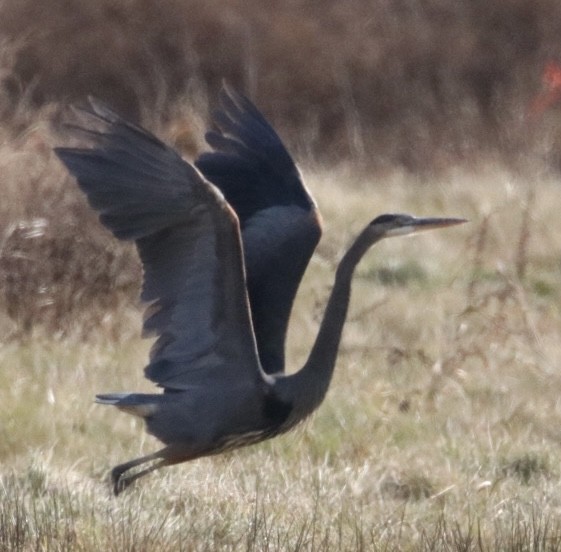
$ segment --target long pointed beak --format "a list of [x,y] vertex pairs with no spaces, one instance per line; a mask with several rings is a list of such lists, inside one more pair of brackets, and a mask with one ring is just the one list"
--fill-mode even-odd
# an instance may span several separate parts
[[428,218],[416,218],[411,222],[411,226],[412,232],[416,232],[461,224],[468,222],[468,219],[454,218],[438,218],[430,217]]

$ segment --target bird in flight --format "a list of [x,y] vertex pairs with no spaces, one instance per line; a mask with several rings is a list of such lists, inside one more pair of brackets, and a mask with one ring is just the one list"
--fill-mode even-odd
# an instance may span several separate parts
[[118,239],[134,241],[145,272],[141,298],[147,305],[142,333],[156,337],[144,375],[164,391],[151,394],[129,392],[97,395],[96,400],[145,419],[147,431],[164,443],[163,449],[116,466],[111,473],[114,494],[118,494],[138,478],[166,466],[256,443],[291,429],[321,405],[331,380],[348,307],[354,269],[367,250],[380,239],[466,222],[456,218],[418,218],[401,214],[384,214],[371,221],[356,238],[340,261],[318,334],[305,365],[295,374],[285,374],[285,339],[291,309],[299,283],[321,235],[321,223],[316,204],[303,183],[295,163],[272,126],[247,98],[225,86],[220,95],[220,107],[213,115],[214,128],[205,135],[211,151],[201,155],[193,165],[145,129],[127,121],[94,98],[80,112],[85,121],[73,129],[89,140],[86,148],[55,148],[57,155],[77,181],[100,220]]

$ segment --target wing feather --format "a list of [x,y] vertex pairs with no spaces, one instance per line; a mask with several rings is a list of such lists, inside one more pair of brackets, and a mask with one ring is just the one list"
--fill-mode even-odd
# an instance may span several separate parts
[[284,354],[287,326],[295,295],[310,258],[321,236],[321,224],[315,203],[303,184],[299,171],[278,135],[264,117],[247,98],[225,87],[221,94],[221,109],[214,113],[213,119],[217,129],[206,133],[206,141],[215,151],[202,154],[195,163],[207,179],[221,190],[240,219],[247,276],[249,298],[260,360],[264,370],[269,374],[284,371]]
[[143,332],[157,336],[146,371],[147,377],[166,389],[185,389],[213,379],[238,381],[242,378],[256,382],[261,373],[251,323],[246,287],[238,219],[219,191],[176,153],[148,132],[123,119],[99,102],[90,99],[90,108],[84,111],[92,124],[102,126],[102,130],[86,127],[85,133],[93,143],[89,148],[57,148],[56,153],[77,180],[93,208],[99,212],[100,219],[118,238],[135,241],[144,269],[142,300],[148,303]]

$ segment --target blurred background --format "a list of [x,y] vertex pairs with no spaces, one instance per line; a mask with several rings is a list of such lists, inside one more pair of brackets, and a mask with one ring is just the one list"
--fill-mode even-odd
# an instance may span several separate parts
[[[450,172],[459,169],[474,175],[490,166],[518,176],[524,184],[535,181],[535,167],[556,177],[561,146],[556,98],[560,88],[556,60],[561,58],[561,4],[556,0],[469,0],[376,0],[294,0],[277,3],[274,8],[254,0],[48,0],[0,1],[0,186],[4,197],[0,205],[0,328],[5,336],[26,335],[37,325],[62,334],[80,327],[86,336],[119,304],[137,297],[141,271],[133,248],[110,238],[52,152],[53,146],[70,143],[62,122],[69,120],[68,105],[93,94],[148,128],[192,160],[204,147],[204,132],[223,80],[247,94],[273,123],[297,160],[313,173],[344,167],[348,172],[337,185],[351,191],[357,178],[376,188],[376,208],[383,209],[381,190],[397,171],[405,188],[429,182],[451,182]],[[474,192],[471,200],[477,212],[490,202]],[[336,260],[339,250],[322,244],[319,253]],[[325,181],[317,197],[329,198]],[[498,180],[493,175],[483,180],[491,185]]]
[[[291,0],[270,5],[254,0],[93,0],[5,1],[0,3],[0,123],[17,134],[33,121],[33,111],[47,104],[67,103],[93,93],[130,117],[168,122],[187,101],[205,114],[207,98],[211,106],[223,79],[249,95],[269,117],[295,151],[328,164],[351,160],[371,170],[399,166],[413,172],[434,172],[458,163],[474,163],[499,158],[508,164],[519,162],[519,156],[544,152],[544,132],[522,118],[529,100],[539,91],[544,63],[561,55],[561,4],[556,0],[414,0],[321,0]],[[175,131],[176,142],[192,149],[192,123],[186,120]]]

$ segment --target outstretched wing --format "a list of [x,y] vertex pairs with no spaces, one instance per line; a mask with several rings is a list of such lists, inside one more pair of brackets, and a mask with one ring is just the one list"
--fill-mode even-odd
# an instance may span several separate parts
[[284,371],[284,351],[287,326],[295,295],[310,258],[321,236],[319,215],[313,200],[303,184],[298,169],[276,132],[252,103],[246,98],[224,87],[221,95],[221,109],[215,112],[213,117],[217,130],[208,132],[205,138],[214,151],[199,156],[196,165],[206,178],[219,188],[238,215],[241,225],[249,298],[255,335],[262,367],[268,374]]
[[101,221],[118,239],[135,240],[144,269],[142,299],[149,303],[144,322],[144,332],[158,336],[151,353],[151,361],[146,370],[147,377],[166,389],[184,389],[216,379],[237,382],[244,378],[255,381],[260,372],[247,299],[238,219],[219,191],[205,180],[196,169],[181,159],[179,155],[145,130],[126,121],[97,101],[90,99],[90,108],[84,110],[91,122],[82,132],[88,135],[93,145],[88,149],[58,148],[56,152],[86,194],[91,206],[99,212]]

